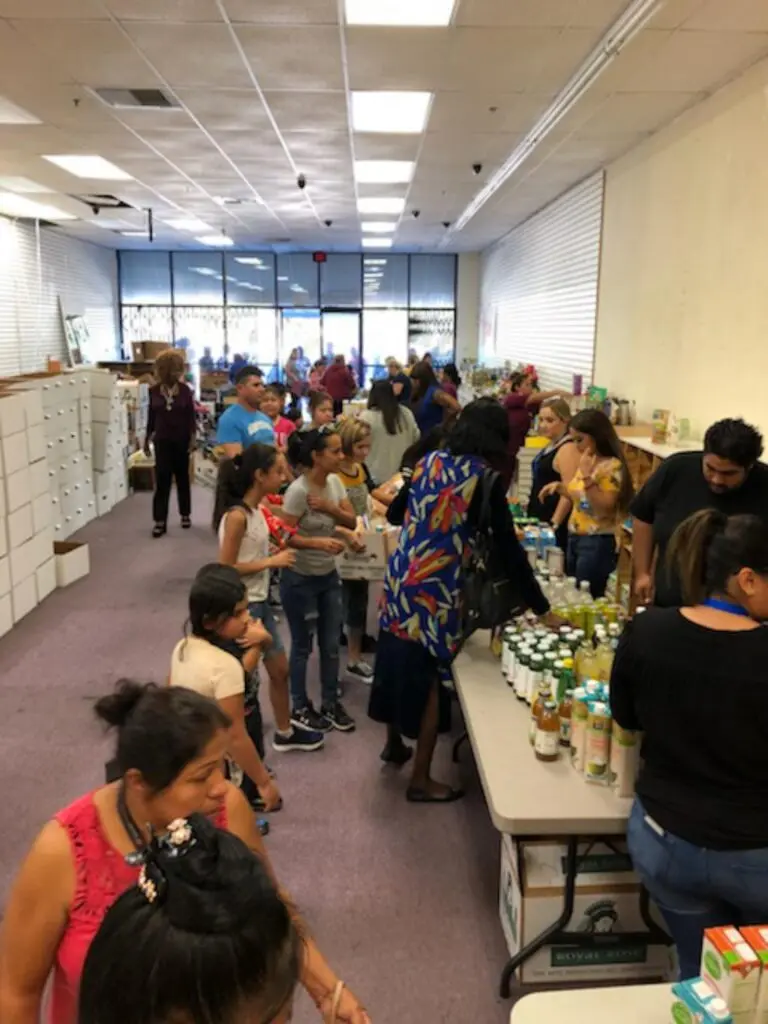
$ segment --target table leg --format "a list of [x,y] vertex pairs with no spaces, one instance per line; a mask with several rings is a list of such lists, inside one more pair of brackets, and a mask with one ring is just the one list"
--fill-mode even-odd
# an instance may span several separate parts
[[503,970],[500,985],[500,994],[503,999],[509,998],[512,978],[516,970],[549,942],[554,935],[565,930],[572,917],[574,907],[579,837],[571,836],[567,841],[566,867],[564,885],[563,908],[559,918],[508,961]]
[[453,743],[452,759],[454,763],[458,763],[459,759],[459,753],[461,746],[468,740],[468,734],[465,730],[458,739]]

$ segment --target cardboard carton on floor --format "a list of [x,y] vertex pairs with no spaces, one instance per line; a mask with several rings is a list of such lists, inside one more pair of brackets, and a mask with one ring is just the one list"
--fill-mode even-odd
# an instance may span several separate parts
[[63,588],[87,575],[90,570],[89,549],[87,544],[67,541],[54,543],[54,553],[56,565],[56,586]]
[[[595,947],[546,946],[527,961],[517,972],[518,981],[523,984],[542,983],[612,981],[667,979],[670,971],[670,954],[666,948],[638,943],[622,943],[621,932],[644,931],[639,902],[640,886],[626,854],[615,852],[603,843],[581,843],[573,916],[567,930],[602,935],[606,940]],[[558,919],[562,908],[566,845],[556,841],[521,841],[504,834],[502,838],[499,907],[501,924],[509,951],[513,955]]]

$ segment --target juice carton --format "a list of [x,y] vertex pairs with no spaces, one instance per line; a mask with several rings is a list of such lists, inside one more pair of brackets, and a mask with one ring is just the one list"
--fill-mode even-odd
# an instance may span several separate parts
[[758,957],[760,962],[760,978],[758,988],[756,1011],[753,1019],[755,1024],[768,1024],[768,926],[761,926],[757,927],[740,927],[740,934],[751,947]]
[[731,1024],[732,1018],[725,1002],[709,984],[700,978],[696,978],[674,984],[672,988],[673,999],[671,1016],[674,1024],[724,1024]]
[[742,1016],[750,1024],[756,1006],[761,970],[758,956],[736,928],[731,926],[705,929],[701,963],[701,977],[715,989],[720,997],[725,1000],[734,1018]]

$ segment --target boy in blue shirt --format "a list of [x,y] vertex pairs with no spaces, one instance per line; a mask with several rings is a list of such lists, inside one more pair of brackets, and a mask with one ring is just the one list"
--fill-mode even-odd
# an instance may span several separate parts
[[226,409],[219,420],[215,444],[222,447],[227,458],[233,458],[254,443],[275,444],[274,428],[271,419],[259,410],[259,404],[263,390],[263,373],[258,367],[244,366],[235,376],[235,384],[237,395],[237,403]]

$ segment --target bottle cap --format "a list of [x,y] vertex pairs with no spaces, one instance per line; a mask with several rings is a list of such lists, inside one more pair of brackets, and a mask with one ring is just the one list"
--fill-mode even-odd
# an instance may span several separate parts
[[550,710],[557,710],[557,704],[553,701],[547,699],[544,704],[545,709]]

